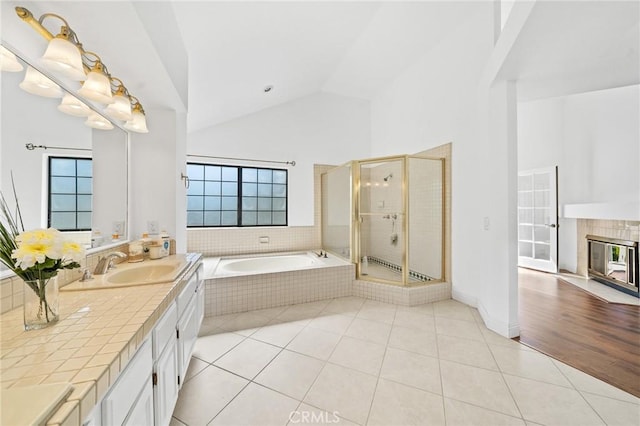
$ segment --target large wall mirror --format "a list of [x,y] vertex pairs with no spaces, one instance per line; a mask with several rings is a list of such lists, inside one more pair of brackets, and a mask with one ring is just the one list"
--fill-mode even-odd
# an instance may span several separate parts
[[[30,67],[38,68],[37,64],[23,57],[11,46],[3,41],[2,46],[15,53],[24,70],[17,72],[2,72],[1,85],[0,189],[11,206],[16,205],[13,199],[12,176],[21,211],[24,227],[28,229],[53,226],[70,235],[87,246],[91,246],[91,234],[99,230],[103,238],[94,239],[94,247],[112,242],[112,234],[117,233],[120,242],[127,238],[127,227],[128,133],[118,127],[108,130],[95,129],[84,124],[87,118],[68,115],[58,109],[63,97],[43,97],[29,93],[19,87]],[[72,94],[72,88],[67,92],[62,86],[62,94]]]

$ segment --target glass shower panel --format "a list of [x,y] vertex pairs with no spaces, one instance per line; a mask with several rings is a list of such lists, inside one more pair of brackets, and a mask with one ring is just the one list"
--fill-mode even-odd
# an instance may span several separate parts
[[407,235],[409,240],[408,248],[409,266],[408,284],[442,280],[444,276],[443,271],[443,206],[444,202],[443,163],[442,159],[430,159],[415,157],[409,157],[408,162],[408,190],[409,218]]
[[350,246],[351,236],[351,213],[352,197],[351,190],[352,186],[351,175],[351,165],[347,164],[333,169],[322,175],[322,219],[322,247],[336,255],[342,257],[346,260],[351,261],[351,250]]
[[359,172],[360,181],[359,192],[359,254],[360,266],[359,271],[362,278],[373,278],[379,280],[396,283],[403,283],[403,270],[405,251],[404,229],[405,209],[403,193],[404,159],[385,160],[361,162]]

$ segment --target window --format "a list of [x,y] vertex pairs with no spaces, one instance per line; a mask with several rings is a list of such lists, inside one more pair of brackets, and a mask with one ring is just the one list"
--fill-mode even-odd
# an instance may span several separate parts
[[49,157],[48,202],[48,226],[67,231],[82,231],[91,229],[92,203],[92,160],[88,158],[58,157]]
[[252,226],[287,226],[287,170],[192,163],[187,163],[187,172],[189,182],[187,208],[187,227]]

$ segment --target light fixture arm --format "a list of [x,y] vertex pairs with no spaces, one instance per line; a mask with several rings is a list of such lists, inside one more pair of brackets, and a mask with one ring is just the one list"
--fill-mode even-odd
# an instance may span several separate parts
[[[33,15],[28,9],[19,6],[15,8],[15,9],[18,16],[24,21],[37,31],[42,36],[49,41],[53,39],[54,35],[47,30],[41,23],[40,21],[35,19]],[[62,20],[66,23],[66,21]]]
[[[82,87],[78,92],[87,98],[99,103],[110,104],[115,102],[112,98],[112,93],[127,98],[130,103],[131,110],[134,114],[135,122],[128,126],[129,122],[125,123],[125,128],[142,133],[147,132],[144,110],[138,99],[131,95],[121,80],[112,76],[101,58],[95,53],[84,49],[75,32],[64,18],[54,13],[45,13],[37,20],[28,9],[19,6],[15,9],[18,16],[50,43],[45,56],[49,50],[63,51],[61,59],[54,54],[47,58],[43,57],[49,67],[69,78],[78,81],[84,81]],[[56,18],[63,22],[59,32],[55,37],[43,24],[49,18]],[[128,107],[121,107],[120,113],[125,117],[127,116]],[[77,48],[78,52],[72,47],[68,47],[66,41]],[[117,108],[113,108],[112,113],[118,113]],[[69,49],[76,53],[68,53]],[[123,120],[128,120],[128,118],[119,118]],[[122,100],[117,101],[122,105]]]

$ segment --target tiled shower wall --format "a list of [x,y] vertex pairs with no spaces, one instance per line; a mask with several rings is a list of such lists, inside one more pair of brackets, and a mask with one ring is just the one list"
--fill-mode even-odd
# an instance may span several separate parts
[[410,157],[409,162],[409,226],[408,230],[409,246],[409,269],[439,280],[443,272],[442,260],[443,234],[443,178],[442,161]]
[[[19,307],[23,305],[23,292],[25,284],[19,277],[12,275],[0,280],[0,314]],[[93,253],[87,256],[81,263],[81,268],[77,268],[72,270],[61,270],[58,274],[58,286],[62,287],[78,279],[82,276],[82,271],[86,268],[93,272],[98,262],[99,258],[115,251],[120,251],[128,254],[128,244],[122,244],[122,245],[111,247],[102,251]]]
[[444,254],[444,273],[443,280],[449,282],[451,279],[451,216],[452,194],[451,164],[452,154],[452,143],[448,143],[412,155],[421,157],[440,158],[444,159]]
[[587,276],[587,262],[588,252],[586,239],[586,235],[592,235],[640,242],[640,221],[605,220],[587,219],[577,219],[577,251],[578,255],[577,264],[577,273],[582,276]]
[[[398,160],[390,160],[374,167],[361,169],[360,203],[361,207],[361,213],[373,213],[373,216],[365,216],[361,226],[361,256],[372,256],[401,266],[404,250],[403,221],[407,218],[400,214],[403,210],[402,186],[403,182],[402,162]],[[395,242],[391,239],[395,236]],[[383,217],[389,215],[388,219]],[[393,215],[397,216],[393,220]],[[383,180],[388,177],[386,182]]]

